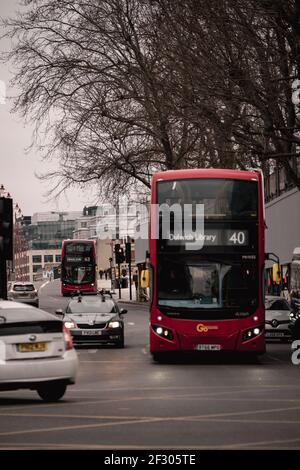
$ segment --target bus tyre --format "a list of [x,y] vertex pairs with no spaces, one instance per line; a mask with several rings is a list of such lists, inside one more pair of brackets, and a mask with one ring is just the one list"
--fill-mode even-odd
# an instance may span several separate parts
[[42,399],[46,402],[55,402],[61,399],[65,393],[66,391],[67,385],[65,384],[60,383],[54,384],[47,384],[40,386],[37,390],[37,392]]
[[154,352],[153,354],[152,352],[152,358],[154,362],[160,362],[162,359],[162,354],[158,352]]

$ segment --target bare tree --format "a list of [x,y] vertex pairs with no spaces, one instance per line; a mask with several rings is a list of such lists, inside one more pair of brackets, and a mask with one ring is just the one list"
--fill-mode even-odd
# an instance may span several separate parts
[[184,77],[185,82],[190,78],[190,95],[188,103],[191,121],[204,119],[210,122],[209,127],[214,136],[215,149],[219,160],[232,167],[246,167],[260,165],[264,168],[276,164],[284,167],[289,178],[300,188],[300,180],[295,168],[294,157],[297,155],[299,120],[292,98],[292,84],[297,76],[296,71],[299,53],[294,45],[300,42],[294,35],[291,39],[292,19],[299,18],[299,2],[295,0],[288,2],[281,0],[272,1],[221,0],[201,1],[187,0],[177,6],[169,0],[161,0],[160,3],[168,20],[164,24],[177,46],[165,52],[180,71],[179,78]]
[[57,179],[56,191],[70,185],[99,180],[105,190],[123,190],[134,182],[149,186],[151,174],[156,170],[185,167],[187,157],[201,137],[199,123],[191,123],[186,116],[174,112],[173,99],[173,90],[168,87],[170,71],[166,68],[161,45],[162,36],[158,34],[160,23],[160,10],[151,1],[125,0],[101,0],[97,2],[86,0],[69,1],[40,0],[28,3],[28,11],[7,23],[8,32],[15,44],[10,56],[18,70],[14,81],[21,90],[14,109],[31,117],[38,126],[39,130],[43,129],[50,145],[43,149],[48,157],[59,157],[60,169],[47,176]]
[[7,23],[8,33],[15,45],[10,55],[17,69],[15,81],[22,91],[15,104],[16,110],[32,118],[39,128],[44,130],[48,146],[40,145],[47,157],[58,157],[60,169],[45,177],[55,179],[55,192],[69,185],[98,182],[105,192],[123,191],[135,184],[149,187],[152,173],[156,170],[212,166],[244,169],[250,166],[260,166],[266,170],[275,165],[283,166],[291,181],[300,188],[300,181],[295,166],[299,141],[299,115],[292,99],[292,84],[299,72],[299,0],[184,0],[177,2],[170,0],[79,0],[71,1],[37,0],[27,2],[25,13]]

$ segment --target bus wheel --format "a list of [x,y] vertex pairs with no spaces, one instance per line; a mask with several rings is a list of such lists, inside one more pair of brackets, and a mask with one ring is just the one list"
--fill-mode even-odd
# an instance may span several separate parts
[[152,358],[154,362],[160,362],[162,359],[162,354],[158,352],[154,352],[156,353],[152,353]]

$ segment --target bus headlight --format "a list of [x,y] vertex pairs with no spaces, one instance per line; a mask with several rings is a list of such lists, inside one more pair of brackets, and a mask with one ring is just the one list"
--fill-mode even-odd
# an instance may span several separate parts
[[252,339],[258,336],[263,330],[263,328],[261,327],[256,327],[254,328],[249,329],[245,331],[244,331],[243,335],[243,339],[242,339],[244,342]]
[[108,327],[111,328],[116,328],[120,327],[120,322],[118,321],[111,321],[110,323],[109,321]]
[[173,340],[173,335],[172,331],[167,328],[155,325],[152,325],[153,331],[158,335],[161,337],[169,340]]

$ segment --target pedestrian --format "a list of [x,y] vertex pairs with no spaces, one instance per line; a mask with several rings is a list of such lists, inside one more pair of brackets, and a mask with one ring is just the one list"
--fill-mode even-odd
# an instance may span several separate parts
[[132,278],[134,285],[135,283],[136,295],[136,300],[139,300],[138,290],[139,288],[138,283],[139,285],[138,280],[138,270],[136,269],[133,274]]
[[138,290],[138,272],[136,269],[133,275],[133,278],[132,278],[135,285],[136,290]]
[[105,276],[105,280],[107,280],[108,274],[106,269],[104,272]]

